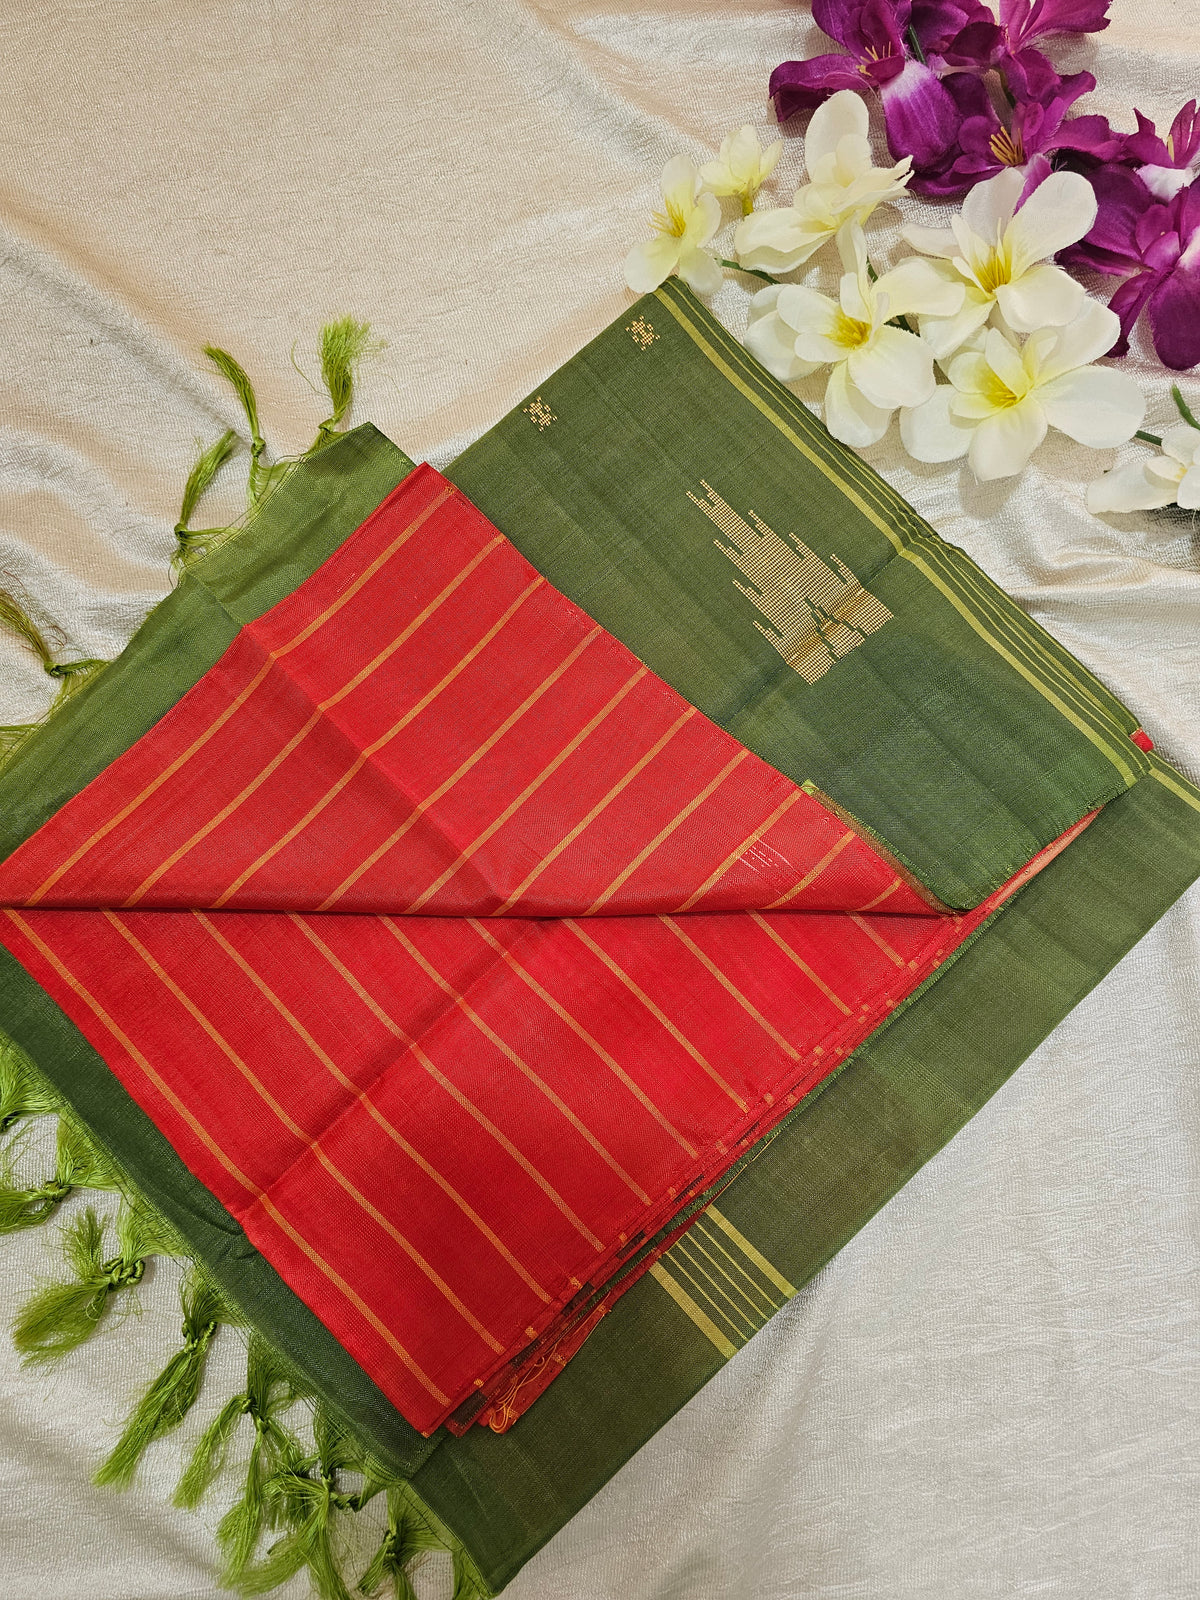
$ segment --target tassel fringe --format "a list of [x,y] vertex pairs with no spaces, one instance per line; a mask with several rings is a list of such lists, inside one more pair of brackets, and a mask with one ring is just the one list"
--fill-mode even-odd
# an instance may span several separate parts
[[[0,589],[0,626],[16,634],[39,659],[43,669],[57,684],[57,694],[46,714],[47,718],[107,663],[93,658],[62,663],[55,660],[54,653],[45,633],[35,620],[28,607],[10,590]],[[4,765],[46,718],[38,722],[0,726],[0,766]]]

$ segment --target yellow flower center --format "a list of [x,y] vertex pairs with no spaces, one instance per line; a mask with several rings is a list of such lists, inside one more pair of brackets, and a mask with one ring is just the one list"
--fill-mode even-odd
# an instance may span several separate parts
[[851,317],[840,309],[830,336],[833,341],[848,351],[856,349],[869,341],[872,331],[870,324]]
[[992,369],[988,368],[981,392],[982,397],[996,412],[1014,407],[1024,397],[1015,393]]
[[1003,165],[1015,166],[1022,165],[1025,160],[1022,140],[1019,133],[1015,139],[1007,129],[1002,129],[990,137],[989,146],[995,158]]
[[682,238],[686,232],[688,217],[676,202],[667,199],[665,213],[657,212],[652,215],[652,223],[659,232],[670,237]]
[[986,294],[994,294],[997,287],[1008,284],[1011,280],[1011,260],[1008,250],[1003,246],[989,248],[986,253],[977,258],[973,264],[975,277],[980,289]]

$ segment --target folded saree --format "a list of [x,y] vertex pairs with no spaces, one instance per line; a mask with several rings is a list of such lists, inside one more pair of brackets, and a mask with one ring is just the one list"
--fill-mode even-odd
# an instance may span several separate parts
[[[242,1527],[225,1575],[258,1591],[307,1562],[324,1594],[341,1594],[328,1519],[387,1489],[390,1523],[368,1590],[432,1542],[454,1551],[461,1593],[493,1593],[971,1114],[1200,871],[1200,795],[1154,753],[1136,718],[761,369],[674,281],[644,299],[440,475],[363,426],[293,469],[238,536],[189,569],[121,656],[66,704],[0,775],[0,992],[14,1080],[63,1106],[60,1171],[22,1202],[31,1221],[89,1176],[121,1189],[143,1228],[195,1262],[179,1366],[138,1407],[103,1476],[128,1482],[145,1441],[183,1419],[222,1320],[251,1329],[249,1387],[200,1437],[185,1499],[204,1491],[244,1414],[255,1422]],[[317,1403],[317,1446],[305,1455],[275,1416],[294,1391]],[[132,1279],[145,1252],[128,1245],[109,1274]]]

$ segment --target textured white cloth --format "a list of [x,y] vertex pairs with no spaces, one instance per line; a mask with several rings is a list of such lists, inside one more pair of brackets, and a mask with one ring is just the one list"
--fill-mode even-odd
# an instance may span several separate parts
[[[64,655],[113,656],[167,585],[179,493],[196,445],[242,419],[198,351],[209,340],[236,352],[256,381],[268,435],[282,451],[304,447],[323,409],[287,359],[312,372],[320,323],[343,310],[369,318],[389,349],[364,370],[356,416],[369,417],[415,457],[444,463],[623,309],[621,262],[656,199],[660,166],[679,150],[702,158],[744,120],[769,129],[764,86],[774,63],[823,48],[805,7],[778,0],[608,0],[270,0],[69,0],[42,8],[7,2],[0,194],[0,318],[3,324],[0,564],[64,629]],[[517,1600],[1177,1600],[1200,1593],[1200,899],[1193,892],[1114,972],[961,1135],[530,1564],[508,1591]],[[1190,518],[1142,515],[1096,520],[1082,508],[1085,482],[1117,457],[1051,441],[1022,480],[977,486],[966,469],[908,463],[893,434],[869,456],[904,494],[1135,707],[1163,753],[1200,778],[1200,552]],[[87,1482],[134,1394],[176,1345],[179,1314],[169,1265],[146,1282],[145,1313],[48,1373],[23,1371],[0,1340],[0,1589],[7,1600],[196,1600],[216,1594],[212,1538],[221,1500],[196,1517],[169,1507],[174,1478],[200,1419],[152,1451],[135,1489],[122,1499]],[[1060,63],[1097,72],[1096,108],[1128,129],[1135,104],[1164,124],[1195,87],[1200,0],[1116,0],[1109,31],[1053,50]],[[50,686],[20,645],[0,636],[0,722],[40,713]],[[52,1229],[2,1242],[1,1315],[52,1265]],[[1167,375],[1142,353],[1129,365],[1147,381],[1151,423],[1171,420]],[[233,1392],[240,1349],[225,1333],[214,1351],[212,1395]],[[734,327],[745,314],[746,280],[728,280],[714,307]],[[791,139],[772,186],[786,200],[800,163]],[[199,524],[236,509],[230,486]],[[421,1590],[445,1583],[435,1561]]]

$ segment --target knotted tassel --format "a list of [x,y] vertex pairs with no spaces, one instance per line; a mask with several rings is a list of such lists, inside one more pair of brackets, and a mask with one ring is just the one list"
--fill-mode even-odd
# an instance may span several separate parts
[[341,423],[349,411],[353,400],[354,373],[359,361],[383,348],[381,343],[371,341],[369,324],[346,316],[328,324],[322,329],[320,347],[322,377],[333,407],[331,415],[321,423],[309,454],[316,453],[334,440]]
[[200,454],[189,475],[184,488],[179,518],[173,528],[178,542],[176,562],[184,562],[190,554],[201,549],[204,544],[228,532],[225,528],[212,528],[193,530],[189,527],[191,517],[199,500],[209,487],[220,468],[234,451],[237,443],[237,433],[230,428],[211,446]]
[[[50,644],[28,610],[12,592],[0,588],[0,625],[17,634],[38,657],[45,672],[57,682],[58,693],[50,709],[54,709],[80,687],[97,671],[108,663],[92,658],[64,663],[56,662]],[[39,724],[35,723],[0,726],[0,762],[6,760],[29,736]]]
[[12,1184],[10,1170],[0,1185],[0,1235],[45,1222],[60,1203],[76,1188],[115,1189],[118,1184],[117,1174],[109,1161],[68,1118],[62,1116],[59,1123],[55,1171],[54,1176],[39,1186],[27,1188]]
[[418,1554],[437,1545],[431,1536],[421,1538],[428,1530],[411,1515],[407,1498],[400,1487],[387,1490],[388,1521],[383,1540],[358,1584],[359,1591],[366,1596],[378,1596],[389,1583],[396,1600],[416,1600],[416,1594],[407,1569]]
[[222,1469],[243,1416],[249,1418],[254,1428],[242,1497],[224,1516],[216,1534],[225,1559],[221,1582],[226,1586],[236,1583],[249,1563],[267,1523],[265,1484],[279,1468],[287,1451],[298,1444],[278,1419],[297,1399],[292,1374],[272,1348],[253,1332],[249,1341],[246,1391],[228,1401],[203,1434],[181,1479],[174,1499],[177,1506],[196,1508]]
[[258,1565],[247,1569],[238,1583],[239,1592],[246,1596],[266,1594],[306,1567],[320,1600],[351,1600],[335,1548],[333,1524],[339,1512],[359,1509],[361,1498],[338,1489],[338,1473],[355,1467],[357,1458],[344,1430],[319,1407],[314,1424],[316,1455],[306,1457],[293,1441],[280,1468],[265,1486],[273,1524],[287,1530]]
[[104,1225],[92,1207],[64,1228],[64,1254],[75,1275],[74,1281],[52,1284],[35,1294],[20,1311],[14,1324],[13,1343],[29,1363],[51,1360],[76,1348],[91,1335],[117,1295],[141,1282],[147,1256],[162,1245],[151,1223],[129,1203],[119,1211],[117,1225],[117,1255],[104,1259]]
[[256,396],[248,375],[232,355],[218,347],[206,345],[204,353],[233,387],[243,408],[251,437],[248,489],[248,507],[253,510],[270,488],[291,469],[292,463],[284,459],[272,464],[265,463],[266,441],[261,431]]
[[61,1102],[22,1050],[11,1041],[0,1037],[0,1134],[7,1132],[17,1121],[25,1117],[51,1113],[59,1109]]
[[195,1401],[202,1381],[209,1348],[221,1322],[229,1319],[218,1291],[204,1278],[198,1275],[185,1282],[182,1293],[184,1343],[134,1409],[114,1450],[93,1476],[95,1484],[125,1489],[131,1484],[144,1451],[154,1441],[179,1426]]

